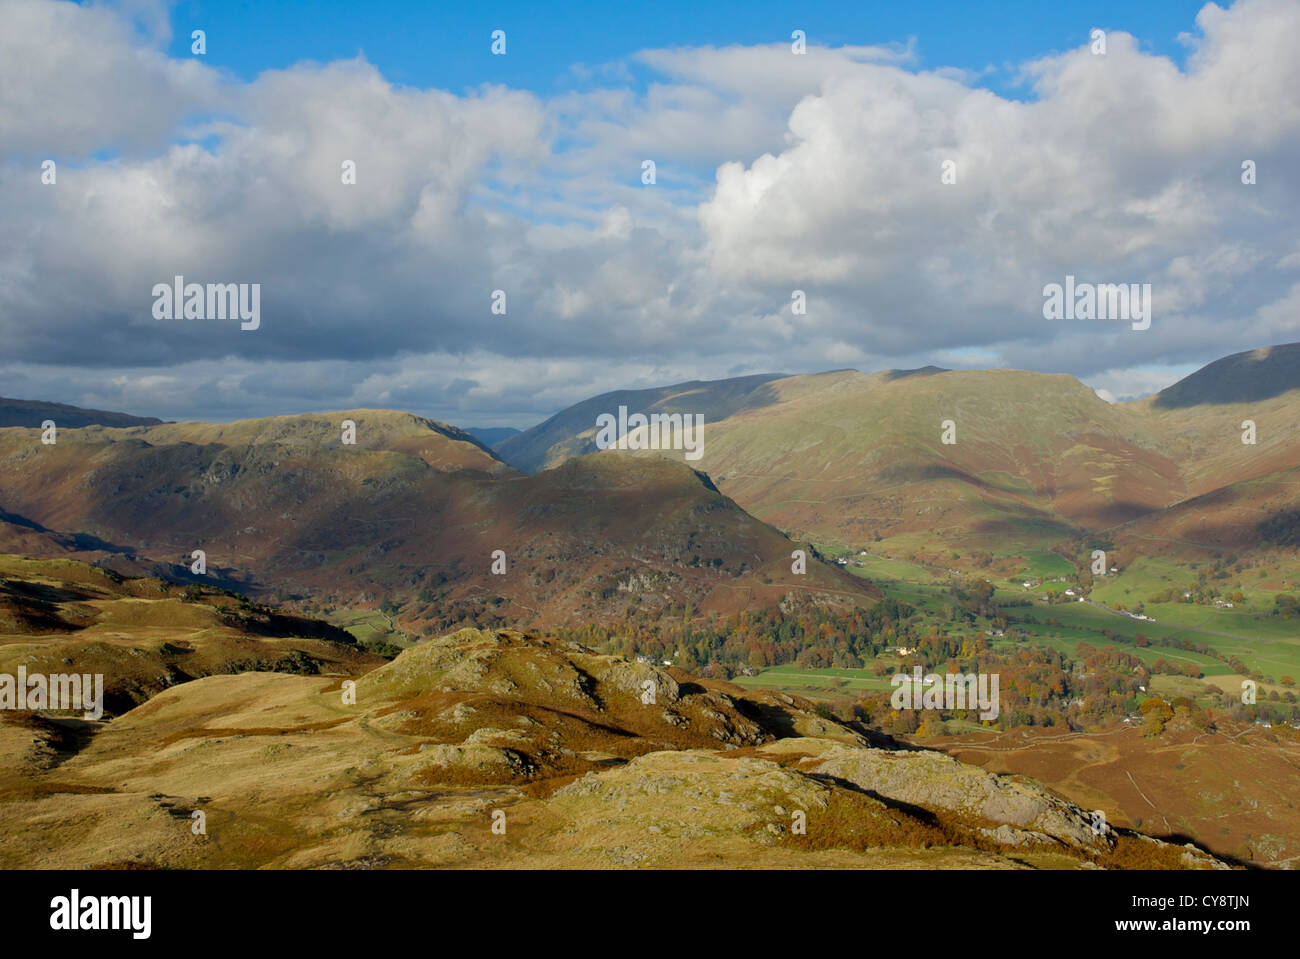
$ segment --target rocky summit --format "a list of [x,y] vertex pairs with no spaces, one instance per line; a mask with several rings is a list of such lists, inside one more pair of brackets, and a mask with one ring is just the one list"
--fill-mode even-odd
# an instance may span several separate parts
[[1028,778],[1000,775],[818,715],[810,702],[782,693],[756,692],[549,638],[510,630],[463,629],[416,645],[368,672],[349,659],[346,674],[318,656],[309,672],[215,672],[162,690],[139,705],[98,721],[26,713],[3,713],[0,827],[8,837],[0,852],[4,867],[192,867],[247,868],[555,867],[1226,868],[1207,853],[1124,830],[1096,829],[1089,813]]

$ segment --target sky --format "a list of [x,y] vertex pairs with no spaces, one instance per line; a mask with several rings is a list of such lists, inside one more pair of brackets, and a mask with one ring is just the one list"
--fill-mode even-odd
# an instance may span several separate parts
[[[1225,354],[1300,339],[1300,72],[1298,0],[1241,0],[1228,6],[1188,3],[766,3],[493,4],[485,13],[462,4],[0,0],[0,394],[172,418],[214,420],[365,407],[400,408],[462,426],[530,426],[569,404],[604,391],[763,372],[1006,367],[1072,374],[1112,398],[1140,397]],[[1080,283],[1151,285],[1149,329],[1112,319],[1045,319],[1044,288],[1072,276]],[[180,275],[186,282],[259,284],[260,327],[217,318],[156,318],[154,289]],[[504,31],[505,53],[492,53],[493,31]]]

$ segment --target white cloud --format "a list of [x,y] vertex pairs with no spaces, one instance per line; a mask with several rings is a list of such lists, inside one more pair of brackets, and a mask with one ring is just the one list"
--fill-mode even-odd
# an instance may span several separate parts
[[[3,107],[0,111],[0,147],[4,156],[80,158],[100,149],[132,153],[161,145],[186,115],[214,107],[223,96],[217,73],[194,60],[171,59],[137,34],[129,18],[110,8],[44,0],[3,0],[0,4],[0,77],[3,81]],[[158,21],[161,11],[137,3],[128,14],[144,13],[155,37],[166,37]]]
[[[396,87],[364,59],[270,71],[245,84],[162,52],[165,4],[144,0],[123,12],[58,2],[0,0],[0,214],[0,321],[9,387],[167,415],[241,415],[383,403],[465,421],[525,422],[601,389],[743,372],[920,366],[954,356],[988,357],[991,365],[1071,372],[1121,398],[1149,388],[1168,371],[1255,346],[1294,338],[1300,285],[1293,220],[1300,203],[1300,64],[1289,45],[1300,32],[1300,6],[1280,0],[1250,0],[1201,10],[1186,72],[1112,30],[1105,58],[1082,47],[1020,66],[1036,98],[1020,103],[972,86],[975,77],[947,68],[917,73],[912,46],[789,51],[788,44],[644,51],[630,60],[660,77],[639,94],[624,63],[582,69],[593,89],[549,97],[491,86],[465,95]],[[254,335],[211,321],[155,321],[150,314],[152,285],[180,274],[199,282],[261,282],[264,324]],[[1042,287],[1070,273],[1082,281],[1152,283],[1157,313],[1148,332],[1100,322],[1042,320]],[[52,188],[40,184],[40,158],[67,157]],[[491,315],[488,297],[498,287],[508,293],[508,314]],[[1258,184],[1240,184],[1241,160],[1257,162]],[[791,315],[790,292],[807,292],[808,315]],[[656,160],[658,184],[641,184],[641,160]],[[357,185],[340,184],[342,161],[357,162]],[[939,182],[943,161],[956,161],[956,185]]]

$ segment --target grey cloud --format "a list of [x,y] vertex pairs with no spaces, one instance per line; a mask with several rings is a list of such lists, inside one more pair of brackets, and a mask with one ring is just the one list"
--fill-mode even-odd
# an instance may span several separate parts
[[[230,81],[194,61],[169,59],[112,9],[4,0],[0,17],[23,32],[22,53],[0,33],[0,80],[18,105],[0,115],[0,213],[0,323],[7,381],[61,399],[158,415],[223,417],[387,404],[461,422],[521,424],[603,389],[754,372],[922,365],[943,356],[984,355],[996,364],[1074,373],[1121,396],[1173,368],[1294,336],[1300,269],[1294,232],[1300,147],[1300,68],[1286,40],[1300,32],[1300,7],[1272,0],[1246,0],[1199,14],[1200,37],[1185,73],[1112,31],[1104,59],[1080,48],[1022,65],[1035,98],[1019,103],[973,87],[960,71],[916,72],[911,48],[816,48],[796,58],[786,44],[641,52],[634,60],[664,77],[640,96],[612,68],[591,74],[606,87],[548,98],[492,86],[463,95],[395,87],[363,59],[266,72],[250,84]],[[1158,311],[1149,330],[1041,318],[1042,287],[1069,274],[1094,282],[1151,282]],[[246,334],[234,322],[153,320],[151,288],[179,274],[194,282],[261,282],[263,328]],[[122,158],[63,165],[55,187],[40,184],[39,156],[87,156],[118,146]],[[658,163],[660,184],[640,185],[640,159]],[[1240,184],[1241,160],[1256,160],[1260,182]],[[794,288],[809,295],[808,316],[790,314]],[[957,161],[957,185],[940,184],[943,160]],[[357,186],[340,184],[342,161],[356,161]],[[508,295],[506,316],[489,312],[496,288]]]

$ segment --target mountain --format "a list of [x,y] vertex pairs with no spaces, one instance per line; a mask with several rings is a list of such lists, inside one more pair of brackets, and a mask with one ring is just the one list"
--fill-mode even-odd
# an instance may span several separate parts
[[[1223,869],[1226,864],[1193,846],[1162,842],[1123,828],[1094,832],[1090,812],[1026,778],[1000,776],[931,751],[904,749],[817,714],[808,702],[778,693],[756,693],[529,633],[464,629],[416,646],[345,684],[355,672],[309,675],[247,671],[186,681],[91,729],[84,720],[10,711],[0,712],[0,866],[84,868],[507,868],[581,867],[1098,868]],[[124,626],[127,642],[142,642],[138,627]],[[74,649],[68,670],[84,662]]]
[[519,434],[521,430],[511,427],[466,427],[465,431],[477,439],[486,446],[493,447],[510,438]]
[[1039,546],[1069,536],[1077,529],[1110,526],[1165,505],[1180,485],[1177,464],[1168,457],[1151,453],[1120,414],[1072,377],[998,370],[933,372],[922,375],[864,374],[852,371],[788,378],[772,385],[774,401],[761,409],[743,411],[705,428],[704,456],[699,464],[723,490],[756,515],[801,537],[853,546],[879,536],[921,543],[939,536],[945,544],[971,548],[1013,543]]
[[[1226,486],[1300,467],[1300,343],[1245,352],[1214,362],[1159,393],[1127,406],[1139,413],[1156,441],[1183,462],[1189,496],[1199,496]],[[1247,420],[1254,424],[1253,444],[1242,442]]]
[[[1141,416],[1147,428],[1151,447],[1166,451],[1179,462],[1185,486],[1184,495],[1167,509],[1135,519],[1110,532],[1113,539],[1130,550],[1152,554],[1187,555],[1300,545],[1300,344],[1285,344],[1239,353],[1211,363],[1156,395],[1128,405]],[[1253,443],[1242,442],[1251,426]]]
[[[403,629],[418,635],[461,621],[497,621],[541,625],[620,622],[631,610],[648,616],[672,606],[729,616],[751,607],[772,609],[794,594],[834,605],[872,604],[881,594],[868,584],[810,555],[806,575],[791,574],[792,542],[747,514],[686,465],[624,456],[581,457],[536,477],[517,473],[464,431],[405,413],[357,410],[220,424],[180,423],[117,430],[98,428],[60,430],[56,445],[42,445],[38,429],[0,429],[0,504],[12,536],[32,555],[63,555],[69,550],[95,550],[101,562],[121,572],[187,577],[194,550],[206,553],[205,581],[257,595],[277,595],[323,606],[372,607],[382,601]],[[344,444],[344,421],[355,424],[355,445]]]
[[0,397],[0,428],[17,426],[38,428],[44,420],[53,420],[58,428],[75,428],[96,425],[111,427],[144,426],[162,424],[162,420],[149,417],[138,417],[123,413],[84,409],[64,404],[41,401],[15,399]]
[[[1293,473],[1300,465],[1300,343],[1241,353],[1213,363],[1152,398],[1108,405],[1074,377],[1012,370],[950,371],[934,367],[866,374],[851,370],[779,378],[766,382],[729,410],[705,418],[703,458],[694,463],[745,510],[797,537],[850,547],[881,538],[893,549],[934,554],[948,550],[1008,553],[1069,543],[1101,530],[1136,542],[1139,535],[1162,539],[1161,551],[1259,545],[1288,525],[1297,505]],[[597,410],[606,411],[612,403],[602,396],[552,417],[545,461],[552,466],[566,450],[590,444]],[[1241,443],[1244,420],[1256,423],[1256,444]],[[631,454],[681,459],[681,451],[644,451]],[[1189,516],[1204,528],[1189,538]],[[951,443],[944,443],[945,421],[952,422]],[[565,423],[573,430],[566,438],[555,432]],[[698,413],[683,401],[674,409]]]
[[596,418],[603,413],[617,415],[620,406],[626,406],[629,413],[703,413],[709,423],[742,410],[761,406],[772,401],[766,385],[782,378],[783,374],[759,374],[714,381],[694,381],[653,389],[612,391],[579,403],[562,411],[544,422],[496,445],[496,452],[513,466],[526,472],[534,472],[552,467],[572,456],[596,452]]
[[[123,432],[121,438],[140,441],[154,447],[189,445],[236,447],[282,447],[299,454],[328,449],[347,449],[390,452],[413,456],[436,470],[481,470],[491,473],[512,472],[486,445],[462,429],[407,413],[393,411],[362,409],[325,414],[290,415],[217,424],[191,422],[166,424],[153,428]],[[347,443],[347,424],[352,422],[355,436]]]
[[1150,399],[1150,405],[1158,409],[1174,409],[1198,406],[1255,403],[1275,398],[1300,387],[1300,343],[1271,346],[1233,354],[1213,362],[1158,393]]
[[322,672],[364,673],[385,661],[361,650],[348,633],[327,623],[282,612],[209,588],[177,585],[157,578],[125,578],[114,572],[69,559],[35,560],[0,554],[0,674],[15,676],[20,665],[30,674],[54,675],[71,671],[104,675],[104,709],[109,716],[122,713],[170,687],[203,676],[252,670],[314,674]]
[[[767,403],[705,424],[704,456],[695,465],[748,511],[802,539],[852,546],[880,537],[917,545],[940,538],[944,544],[983,549],[996,544],[1042,546],[1071,537],[1083,528],[1111,526],[1166,505],[1180,487],[1177,464],[1168,456],[1154,455],[1135,439],[1126,414],[1113,409],[1072,377],[1011,371],[944,371],[933,369],[907,375],[850,371],[788,377],[766,385]],[[945,421],[953,421],[952,445],[944,443]],[[655,455],[680,458],[681,452],[661,452]]]

